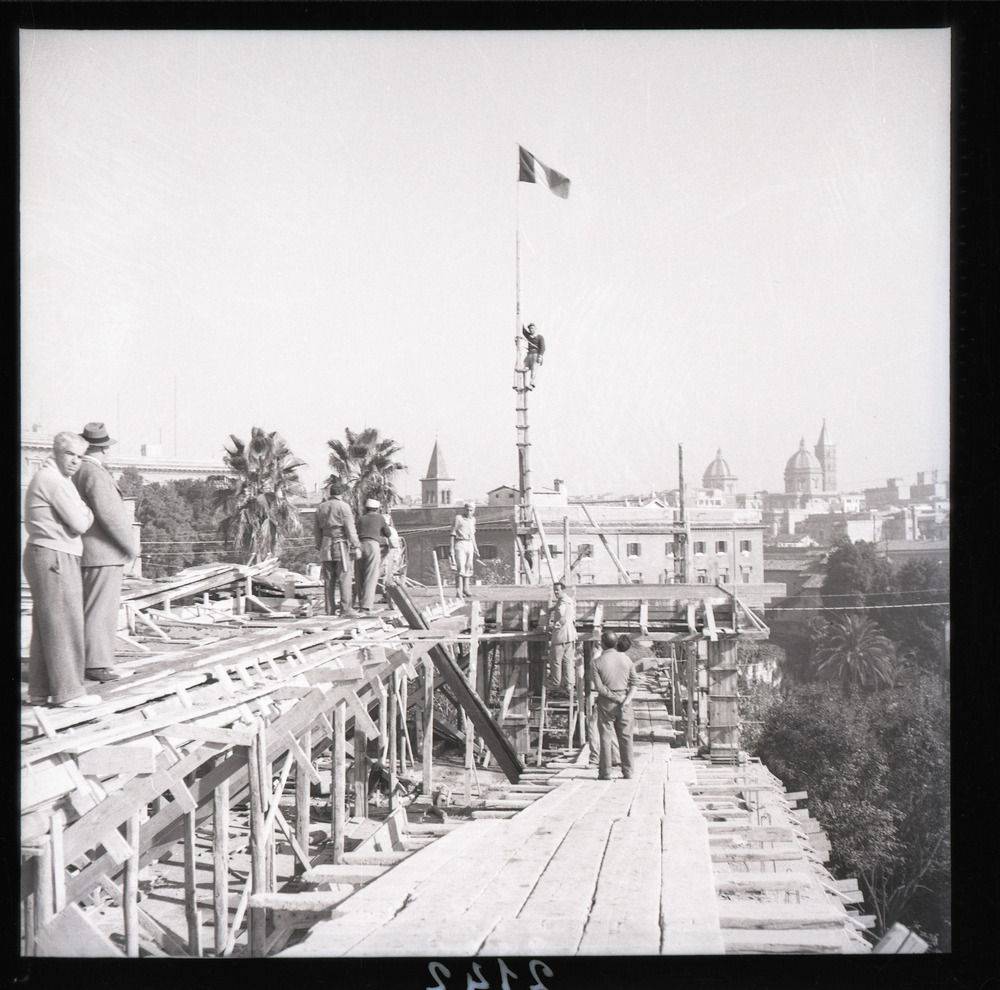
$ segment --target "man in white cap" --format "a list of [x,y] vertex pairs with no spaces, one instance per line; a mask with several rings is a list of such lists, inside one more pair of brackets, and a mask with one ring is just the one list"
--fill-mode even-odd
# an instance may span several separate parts
[[453,529],[451,535],[450,562],[456,571],[456,589],[458,596],[469,597],[475,557],[479,555],[476,539],[475,502],[467,501],[464,505],[462,514],[455,517]]
[[373,610],[374,602],[381,563],[382,548],[387,545],[391,532],[380,510],[381,506],[377,498],[368,498],[365,503],[365,511],[358,522],[357,529],[361,547],[361,556],[357,564],[360,607],[361,612],[368,613]]
[[88,445],[79,468],[71,478],[81,497],[95,516],[93,524],[83,535],[83,551],[81,561],[84,607],[87,679],[100,682],[118,679],[121,675],[114,671],[119,611],[124,568],[140,553],[135,531],[121,492],[105,465],[108,448],[118,442],[109,436],[103,422],[87,423],[81,435]]

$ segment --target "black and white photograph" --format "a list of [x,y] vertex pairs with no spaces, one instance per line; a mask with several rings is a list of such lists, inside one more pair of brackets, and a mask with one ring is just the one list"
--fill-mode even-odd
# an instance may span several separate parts
[[946,954],[952,952],[950,573],[954,37],[949,25],[764,28],[383,27],[356,16],[346,27],[227,26],[20,23],[16,38],[20,379],[20,957],[417,960],[414,978],[392,986],[560,990],[597,958]]

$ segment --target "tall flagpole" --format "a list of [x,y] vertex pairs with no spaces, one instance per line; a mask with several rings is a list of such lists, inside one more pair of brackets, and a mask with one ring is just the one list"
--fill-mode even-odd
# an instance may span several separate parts
[[530,584],[532,579],[525,552],[528,546],[528,526],[531,492],[529,457],[530,442],[528,435],[527,402],[527,375],[521,353],[520,278],[520,241],[519,218],[520,177],[516,184],[516,307],[515,344],[515,381],[518,463],[519,471],[519,502],[515,524],[517,561],[515,565],[515,582],[520,583],[522,568],[528,575]]

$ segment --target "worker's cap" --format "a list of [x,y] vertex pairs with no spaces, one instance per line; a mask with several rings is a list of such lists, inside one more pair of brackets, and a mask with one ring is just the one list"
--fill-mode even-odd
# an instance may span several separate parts
[[365,501],[365,508],[374,509],[380,509],[380,502],[376,499],[370,498]]
[[110,438],[107,430],[103,422],[90,422],[84,428],[80,435],[91,447],[108,447],[117,443],[117,440]]

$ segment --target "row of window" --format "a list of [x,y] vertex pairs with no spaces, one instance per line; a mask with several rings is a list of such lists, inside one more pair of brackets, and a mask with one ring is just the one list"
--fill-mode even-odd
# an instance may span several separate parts
[[[479,544],[479,556],[485,560],[498,558],[497,546],[488,544]],[[576,557],[581,558],[589,558],[593,557],[594,544],[582,543],[576,546]],[[642,548],[640,543],[627,543],[626,556],[630,558],[636,558],[642,556]],[[440,545],[435,548],[439,560],[447,560],[450,553],[450,545]],[[706,545],[704,541],[697,541],[693,543],[694,554],[704,554]],[[715,548],[717,553],[725,553],[727,549],[727,541],[716,541]],[[557,544],[549,544],[548,549],[551,556],[558,556],[562,551]],[[740,545],[741,552],[751,552],[751,540],[741,540]],[[665,554],[671,554],[675,552],[675,544],[668,542],[665,546]]]

